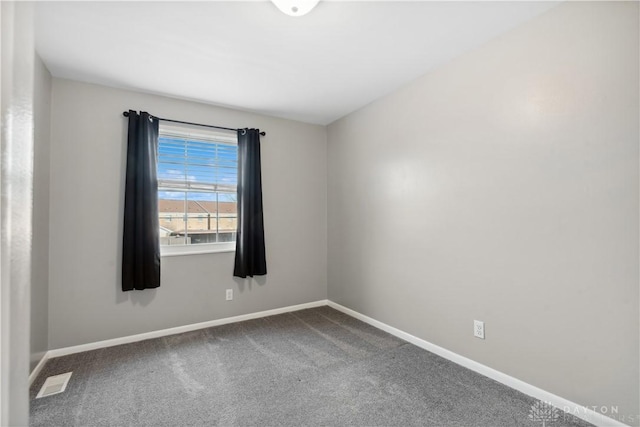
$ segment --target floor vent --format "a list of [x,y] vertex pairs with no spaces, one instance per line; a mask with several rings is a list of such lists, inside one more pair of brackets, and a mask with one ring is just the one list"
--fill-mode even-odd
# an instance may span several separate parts
[[48,377],[36,397],[36,398],[40,398],[64,392],[71,376],[72,372],[66,373],[54,376]]

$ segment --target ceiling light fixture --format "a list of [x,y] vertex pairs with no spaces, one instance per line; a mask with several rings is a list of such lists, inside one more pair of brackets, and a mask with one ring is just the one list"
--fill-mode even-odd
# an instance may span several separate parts
[[304,15],[308,13],[317,5],[320,0],[271,0],[276,6],[279,10],[288,15],[293,16],[300,16]]

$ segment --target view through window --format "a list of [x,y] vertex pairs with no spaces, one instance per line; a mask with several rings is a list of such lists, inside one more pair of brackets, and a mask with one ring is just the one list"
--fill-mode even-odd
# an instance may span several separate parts
[[159,139],[158,179],[160,238],[161,245],[187,245],[228,242],[235,242],[237,222],[237,137],[233,134],[210,132],[206,129],[193,129],[185,127],[163,126],[161,123]]

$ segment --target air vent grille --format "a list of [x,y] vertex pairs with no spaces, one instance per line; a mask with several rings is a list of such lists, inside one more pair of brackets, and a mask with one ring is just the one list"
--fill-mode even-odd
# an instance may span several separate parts
[[64,392],[71,376],[73,372],[68,372],[60,375],[52,376],[47,378],[44,383],[36,397],[37,398],[45,397],[56,394]]

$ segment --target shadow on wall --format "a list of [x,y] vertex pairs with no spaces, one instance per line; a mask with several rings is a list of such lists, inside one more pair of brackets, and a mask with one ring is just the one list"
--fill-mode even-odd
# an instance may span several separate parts
[[[158,290],[163,288],[146,289],[143,291],[134,290],[126,292],[122,291],[119,282],[116,288],[116,304],[120,304],[129,301],[134,305],[147,306],[154,300],[157,294]],[[267,276],[256,276],[252,278],[247,278],[245,279],[233,276],[233,280],[237,284],[239,292],[244,292],[246,286],[248,291],[251,291],[253,282],[260,286],[264,286],[267,282]]]
[[255,276],[252,278],[248,277],[246,278],[242,278],[234,276],[233,278],[234,282],[238,285],[239,292],[244,292],[245,285],[250,292],[252,288],[252,283],[254,282],[261,287],[267,283],[267,276]]
[[134,305],[146,306],[150,304],[156,296],[158,288],[148,289],[141,291],[134,290],[125,292],[124,293],[121,289],[120,283],[119,282],[116,288],[116,304],[125,303],[123,302],[130,301]]

